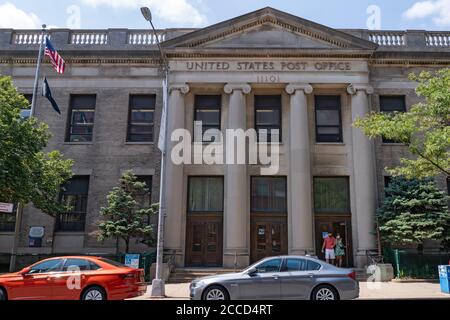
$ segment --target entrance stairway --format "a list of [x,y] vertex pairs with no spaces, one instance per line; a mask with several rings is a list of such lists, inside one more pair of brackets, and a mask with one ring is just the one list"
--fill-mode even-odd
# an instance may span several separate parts
[[168,283],[170,284],[189,283],[198,278],[217,275],[229,273],[239,272],[239,270],[235,271],[234,269],[212,268],[177,268],[170,276]]

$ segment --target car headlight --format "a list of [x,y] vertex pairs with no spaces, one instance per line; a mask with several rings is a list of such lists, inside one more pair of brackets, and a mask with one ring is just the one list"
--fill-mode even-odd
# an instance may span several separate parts
[[197,288],[201,286],[201,282],[199,281],[194,281],[196,282],[192,282],[191,285],[191,289],[193,289]]

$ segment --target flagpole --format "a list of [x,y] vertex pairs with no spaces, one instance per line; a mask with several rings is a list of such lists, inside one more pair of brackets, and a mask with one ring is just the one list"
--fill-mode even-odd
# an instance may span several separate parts
[[38,84],[39,80],[40,70],[42,59],[43,44],[45,40],[46,25],[44,23],[42,26],[42,38],[40,39],[40,43],[38,57],[36,70],[34,84],[33,90],[33,94],[31,108],[30,117],[34,117],[36,107],[38,91]]
[[[10,266],[9,271],[14,273],[16,265],[16,257],[18,252],[20,227],[21,226],[23,211],[23,205],[19,202],[16,209],[15,230],[13,244],[11,252],[10,262]],[[36,71],[33,90],[33,94],[30,114],[30,118],[34,116],[36,106],[37,98],[38,84],[40,69],[42,57],[42,52],[45,33],[46,29],[45,23],[42,27],[42,38],[40,39],[40,43]]]

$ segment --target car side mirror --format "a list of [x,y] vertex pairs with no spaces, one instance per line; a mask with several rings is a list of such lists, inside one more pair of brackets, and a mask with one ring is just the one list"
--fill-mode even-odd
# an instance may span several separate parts
[[27,267],[23,269],[20,271],[20,274],[23,276],[29,275],[29,274],[31,270],[31,268],[29,267]]
[[250,268],[252,269],[248,270],[247,274],[251,277],[255,276],[257,273],[257,269],[255,268]]

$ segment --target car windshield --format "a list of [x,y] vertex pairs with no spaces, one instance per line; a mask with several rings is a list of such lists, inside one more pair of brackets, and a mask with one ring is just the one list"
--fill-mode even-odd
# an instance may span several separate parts
[[250,266],[241,272],[245,273],[252,269],[256,269],[258,273],[271,272],[273,272],[279,270],[281,265],[282,259],[278,258],[274,259],[260,261]]
[[119,262],[112,260],[104,258],[100,258],[99,260],[110,265],[117,267],[127,267],[127,266]]

